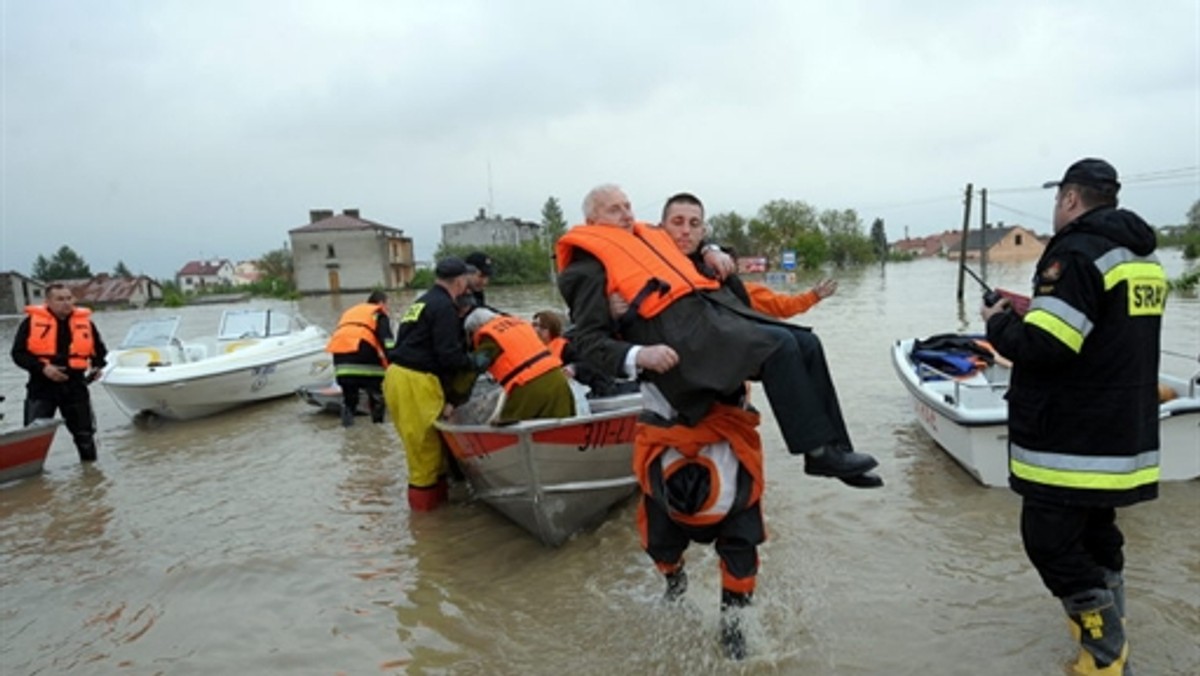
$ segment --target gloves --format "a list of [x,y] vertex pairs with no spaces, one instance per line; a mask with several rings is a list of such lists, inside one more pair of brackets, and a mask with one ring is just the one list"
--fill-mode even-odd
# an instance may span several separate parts
[[492,361],[488,354],[480,351],[469,353],[469,357],[476,372],[481,373],[487,370]]

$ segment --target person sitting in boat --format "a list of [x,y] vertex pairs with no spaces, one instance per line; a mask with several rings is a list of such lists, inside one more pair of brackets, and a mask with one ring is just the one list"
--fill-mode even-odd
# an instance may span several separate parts
[[476,308],[467,315],[464,325],[474,349],[472,357],[478,369],[485,369],[504,390],[504,402],[496,419],[498,424],[534,419],[572,417],[575,413],[574,398],[561,360],[552,354],[529,323],[517,317],[501,315],[487,308]]
[[387,364],[386,349],[392,346],[392,334],[387,293],[378,290],[372,292],[364,302],[351,307],[343,313],[326,347],[333,356],[336,380],[342,391],[341,423],[345,426],[352,426],[362,391],[366,394],[372,421],[380,424],[383,420],[384,406],[382,392],[382,382]]
[[741,625],[741,610],[751,604],[759,563],[756,547],[766,539],[760,500],[765,486],[761,438],[756,430],[761,416],[743,401],[740,405],[715,404],[696,426],[682,425],[657,388],[647,384],[643,390],[644,410],[635,431],[634,470],[641,492],[636,519],[644,548],[666,580],[665,600],[677,601],[687,589],[688,578],[684,565],[684,552],[691,542],[714,543],[721,569],[720,642],[728,658],[741,659],[747,654]]
[[[557,241],[558,287],[570,310],[575,329],[574,340],[585,358],[612,375],[636,376],[656,384],[685,426],[699,423],[714,403],[740,401],[745,381],[761,378],[789,452],[805,456],[805,474],[838,478],[858,476],[873,469],[878,463],[871,455],[843,448],[832,429],[816,425],[805,405],[808,394],[802,354],[790,325],[752,310],[716,280],[703,276],[662,229],[635,222],[628,196],[616,185],[602,185],[589,192],[584,201],[585,223],[569,230]],[[609,294],[616,292],[631,306],[614,324],[609,307]]]
[[24,426],[40,418],[53,418],[56,412],[61,412],[67,428],[71,434],[81,462],[92,462],[97,459],[96,426],[88,385],[100,376],[106,364],[107,349],[91,317],[91,310],[75,307],[73,292],[62,283],[54,282],[45,287],[45,305],[27,306],[25,310],[27,316],[17,328],[11,352],[14,363],[29,373],[24,411]]
[[[837,283],[830,279],[822,279],[811,289],[798,295],[777,293],[764,285],[743,282],[737,274],[733,258],[714,244],[705,244],[707,231],[703,204],[694,194],[683,192],[670,196],[664,204],[660,226],[669,234],[679,250],[688,256],[699,271],[709,277],[718,278],[744,304],[766,315],[783,319],[805,312],[820,301],[836,293]],[[801,354],[800,367],[794,372],[802,386],[798,387],[799,406],[789,412],[794,416],[799,416],[803,425],[823,431],[820,441],[848,453],[853,448],[820,338],[808,327],[786,325]],[[846,485],[859,488],[883,487],[884,482],[875,472],[839,477]],[[616,297],[618,314],[625,311]]]
[[601,398],[636,392],[639,390],[637,381],[615,379],[583,360],[564,333],[565,319],[561,313],[551,310],[545,310],[534,314],[532,324],[539,337],[548,347],[552,353],[563,361],[565,373],[587,388],[587,398]]
[[388,365],[383,382],[384,399],[405,449],[408,468],[408,504],[413,511],[432,511],[447,499],[449,490],[447,465],[440,437],[434,425],[438,418],[449,415],[453,408],[446,398],[453,379],[462,372],[475,370],[475,365],[466,349],[457,299],[467,292],[467,265],[460,258],[450,257],[439,261],[435,267],[436,284],[412,303],[400,318],[395,346],[387,352]]

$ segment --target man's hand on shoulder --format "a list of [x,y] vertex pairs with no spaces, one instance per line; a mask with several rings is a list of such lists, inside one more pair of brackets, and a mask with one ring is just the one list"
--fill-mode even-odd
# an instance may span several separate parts
[[721,250],[718,246],[709,244],[705,246],[703,253],[703,259],[706,265],[716,273],[719,279],[724,279],[731,274],[736,273],[736,262],[733,257]]

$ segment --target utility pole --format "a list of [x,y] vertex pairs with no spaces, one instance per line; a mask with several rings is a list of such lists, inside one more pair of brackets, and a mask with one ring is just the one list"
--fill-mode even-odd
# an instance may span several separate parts
[[983,188],[980,192],[981,204],[981,235],[980,258],[980,275],[986,282],[987,276],[987,253],[988,249],[987,236],[988,227],[987,216],[987,189]]
[[957,289],[957,299],[961,302],[964,298],[964,292],[965,274],[964,269],[966,262],[967,237],[969,229],[969,224],[973,185],[968,183],[965,190],[964,209],[962,230],[962,234],[960,242],[960,264]]

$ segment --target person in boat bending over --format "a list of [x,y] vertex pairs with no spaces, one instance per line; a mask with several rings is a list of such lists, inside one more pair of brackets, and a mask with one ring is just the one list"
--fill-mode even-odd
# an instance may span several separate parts
[[[841,478],[861,475],[878,465],[872,456],[838,447],[833,430],[806,426],[802,410],[807,395],[801,389],[806,379],[802,354],[788,324],[750,309],[717,280],[702,275],[662,229],[635,222],[626,194],[616,185],[602,185],[592,190],[584,200],[585,224],[573,227],[558,241],[559,289],[570,308],[575,331],[573,341],[585,359],[616,376],[637,376],[656,385],[684,425],[696,425],[715,402],[737,405],[743,396],[745,380],[762,380],[789,452],[804,455],[806,474]],[[616,292],[630,307],[615,323],[610,314],[609,294]]]
[[563,369],[566,375],[588,388],[587,398],[600,398],[638,392],[638,385],[636,381],[628,380],[619,381],[582,360],[577,350],[564,334],[565,319],[560,312],[545,310],[534,313],[532,324],[540,339],[545,343],[552,353],[563,361]]
[[1115,509],[1158,497],[1159,419],[1158,382],[1161,324],[1167,293],[1167,278],[1155,255],[1155,231],[1135,213],[1118,208],[1119,183],[1116,170],[1104,160],[1087,158],[1070,165],[1062,179],[1044,185],[1057,188],[1053,212],[1054,233],[1036,266],[1032,301],[1023,317],[1009,311],[1006,298],[980,309],[991,345],[1013,363],[1008,399],[1009,483],[1022,496],[1021,533],[1026,552],[1048,590],[1062,602],[1080,650],[1070,669],[1074,674],[1128,674],[1129,647],[1124,630],[1124,538],[1116,522]]
[[463,372],[475,371],[475,366],[466,349],[457,299],[467,292],[467,266],[461,259],[450,257],[438,262],[435,268],[436,281],[433,287],[416,299],[400,318],[395,347],[386,353],[389,363],[383,382],[384,399],[405,449],[408,468],[408,503],[413,511],[431,511],[447,499],[449,467],[443,454],[442,443],[434,424],[438,418],[448,415],[453,408],[447,398],[455,379]]
[[[699,198],[689,193],[679,193],[667,199],[663,207],[661,227],[669,234],[679,250],[689,257],[699,271],[707,276],[717,278],[744,304],[766,315],[783,319],[805,312],[818,302],[836,292],[836,281],[824,278],[811,290],[797,295],[779,294],[764,285],[743,282],[736,273],[732,258],[714,244],[705,244],[706,228],[704,207]],[[825,432],[819,443],[832,445],[847,453],[853,448],[820,339],[808,328],[788,324],[787,328],[801,354],[796,395],[799,400],[798,407],[785,413],[775,409],[776,418],[788,414],[798,417],[804,427]],[[847,485],[863,488],[881,487],[884,480],[872,471],[855,475],[838,477]],[[707,264],[706,259],[713,259],[715,266]]]
[[24,424],[28,425],[36,419],[54,417],[56,411],[60,411],[83,463],[97,460],[96,425],[87,386],[99,377],[106,364],[107,349],[90,317],[90,310],[75,307],[73,292],[61,283],[50,283],[45,290],[45,305],[25,307],[26,317],[18,327],[11,351],[13,362],[29,373],[24,411]]
[[393,345],[387,294],[382,291],[373,291],[364,302],[351,307],[343,313],[326,348],[333,356],[337,383],[341,387],[343,400],[341,418],[342,426],[352,426],[362,391],[366,393],[372,422],[382,423],[384,407],[382,392],[382,381],[387,365],[386,350]]
[[500,315],[487,308],[475,308],[467,316],[463,323],[474,349],[472,356],[477,368],[485,368],[505,392],[505,399],[496,422],[500,424],[531,419],[572,417],[575,413],[574,398],[562,362],[542,341],[529,323],[517,317]]

